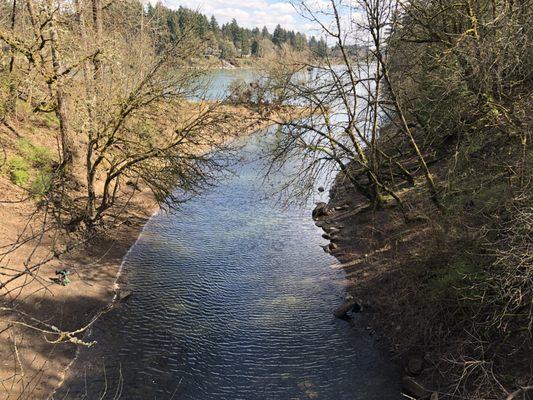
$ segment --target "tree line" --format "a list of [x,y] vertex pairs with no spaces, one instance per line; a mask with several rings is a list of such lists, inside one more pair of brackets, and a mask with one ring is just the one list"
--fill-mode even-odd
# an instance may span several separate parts
[[319,57],[324,57],[327,46],[325,39],[312,36],[309,40],[305,34],[285,29],[278,24],[272,33],[265,25],[262,29],[258,27],[251,29],[239,26],[235,18],[230,22],[221,25],[214,16],[209,17],[199,12],[181,6],[177,9],[171,9],[159,3],[154,6],[149,4],[146,10],[146,17],[158,22],[159,28],[158,32],[160,45],[163,47],[167,44],[176,40],[182,32],[189,31],[203,43],[204,56],[211,56],[230,61],[238,57],[263,57],[267,51],[271,51],[287,46],[296,51],[309,51]]

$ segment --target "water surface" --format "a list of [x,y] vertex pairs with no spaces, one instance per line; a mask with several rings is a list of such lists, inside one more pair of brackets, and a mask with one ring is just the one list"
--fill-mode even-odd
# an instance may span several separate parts
[[[400,400],[399,372],[376,346],[361,320],[356,319],[353,324],[333,318],[333,310],[344,300],[346,284],[344,272],[328,267],[337,262],[319,247],[327,243],[310,218],[312,203],[299,209],[281,209],[274,199],[268,197],[262,178],[263,163],[259,160],[266,135],[259,133],[245,140],[241,163],[232,176],[225,179],[213,190],[185,204],[179,212],[158,214],[149,221],[139,239],[124,260],[122,282],[125,289],[134,291],[132,297],[97,323],[85,340],[98,340],[97,347],[82,351],[61,393],[69,398],[94,398],[114,399],[170,399],[195,400],[228,399],[313,399]],[[239,72],[223,70],[212,89],[211,96],[224,91]]]
[[272,199],[265,199],[257,156],[261,134],[249,139],[238,174],[227,179],[214,190],[186,204],[180,212],[170,214],[160,213],[150,220],[141,236],[124,261],[125,286],[135,294],[123,305],[104,316],[87,339],[99,342],[96,350],[83,351],[75,367],[78,377],[64,386],[71,387],[70,398],[80,397],[86,391],[92,399],[107,384],[108,398],[112,398],[122,385],[122,398],[129,399],[207,399],[399,399],[398,376],[391,364],[376,348],[366,330],[355,320],[355,327],[333,317],[332,312],[345,295],[344,272],[327,267],[336,261],[318,246],[325,243],[309,217],[310,208],[301,210],[281,210]]

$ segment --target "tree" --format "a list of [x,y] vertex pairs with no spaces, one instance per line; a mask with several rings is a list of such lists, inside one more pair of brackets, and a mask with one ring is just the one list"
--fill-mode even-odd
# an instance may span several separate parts
[[251,55],[256,57],[260,56],[260,47],[259,43],[255,38],[251,46]]
[[272,36],[272,41],[275,45],[280,46],[287,40],[287,35],[285,30],[278,24],[275,29]]
[[211,18],[209,25],[209,29],[216,35],[218,35],[220,31],[220,28],[218,22],[215,17],[214,14]]
[[[382,121],[379,116],[382,111],[387,109],[387,105],[382,103],[381,88],[383,84],[383,74],[372,69],[380,63],[377,57],[358,64],[347,55],[345,38],[347,34],[339,12],[339,2],[330,1],[333,18],[330,26],[326,26],[318,15],[308,10],[308,17],[320,25],[327,34],[342,50],[341,65],[334,65],[330,58],[325,38],[318,41],[313,36],[310,41],[310,47],[321,60],[321,64],[313,65],[292,55],[288,46],[266,73],[270,78],[267,84],[279,103],[294,102],[304,105],[314,112],[310,117],[288,123],[273,149],[272,158],[274,163],[282,164],[296,160],[301,164],[288,179],[285,188],[292,187],[295,194],[308,195],[312,192],[313,183],[321,173],[337,169],[374,207],[381,207],[389,196],[402,206],[402,202],[396,192],[401,185],[414,183],[412,173],[378,139]],[[286,33],[278,26],[273,36],[273,42],[281,43]],[[384,37],[385,23],[371,25],[370,29],[378,29],[380,37]],[[312,70],[313,78],[301,79],[302,71]],[[394,179],[389,178],[391,169]]]
[[251,46],[250,41],[248,38],[244,37],[241,42],[241,55],[243,56],[247,56],[250,54],[251,50]]

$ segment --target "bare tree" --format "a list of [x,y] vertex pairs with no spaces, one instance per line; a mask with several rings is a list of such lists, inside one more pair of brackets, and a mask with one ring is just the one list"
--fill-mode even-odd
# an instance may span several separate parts
[[[306,181],[304,192],[309,193],[313,182],[325,170],[340,170],[356,189],[376,207],[381,207],[390,197],[403,207],[403,202],[396,192],[403,184],[414,184],[413,174],[417,165],[403,166],[393,145],[399,141],[391,134],[385,137],[383,128],[389,124],[387,116],[397,113],[401,114],[397,102],[391,102],[384,94],[390,85],[383,55],[394,9],[392,2],[358,3],[359,7],[332,0],[324,9],[316,9],[303,0],[295,5],[302,15],[319,25],[333,47],[324,58],[312,64],[307,61],[285,62],[291,59],[284,55],[267,74],[272,93],[276,94],[279,102],[297,103],[314,110],[311,117],[288,123],[285,127],[285,134],[279,136],[279,141],[273,151],[275,161],[283,163],[295,158],[305,160],[303,165],[294,172],[292,182]],[[351,21],[348,11],[356,11],[359,16],[361,7],[363,20]],[[419,162],[426,163],[412,136],[413,149],[418,150]],[[429,173],[428,184],[433,182]]]

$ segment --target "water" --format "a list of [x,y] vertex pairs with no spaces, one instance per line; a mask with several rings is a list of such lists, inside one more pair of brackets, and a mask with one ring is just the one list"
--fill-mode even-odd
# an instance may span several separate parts
[[358,318],[353,325],[334,318],[332,312],[344,299],[346,283],[343,271],[327,267],[337,262],[318,246],[325,243],[310,217],[312,205],[298,209],[282,210],[273,199],[266,197],[260,173],[263,164],[258,160],[264,135],[259,134],[247,139],[241,154],[243,161],[236,171],[213,190],[185,204],[179,212],[158,214],[149,221],[143,233],[124,261],[123,287],[134,292],[132,297],[102,318],[86,339],[99,341],[98,347],[82,351],[71,376],[62,389],[67,398],[99,398],[105,386],[107,391],[103,398],[140,399],[220,400],[225,399],[311,399],[400,400],[398,371],[377,348]]
[[214,100],[223,99],[227,94],[233,81],[238,80],[247,84],[257,78],[257,76],[252,69],[222,69],[213,71],[205,78],[206,90],[203,94],[203,97]]

